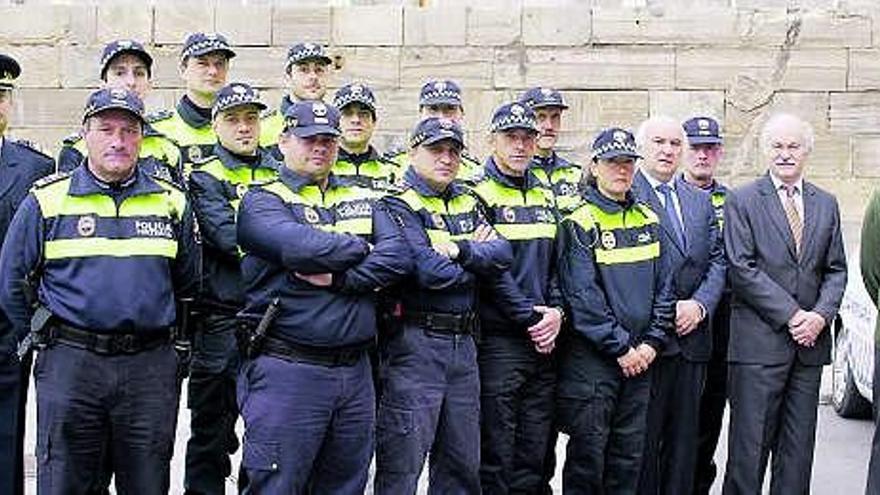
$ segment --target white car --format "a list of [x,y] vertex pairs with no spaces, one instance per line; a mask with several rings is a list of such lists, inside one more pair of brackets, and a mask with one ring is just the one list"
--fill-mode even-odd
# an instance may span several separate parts
[[871,416],[872,406],[872,388],[874,365],[874,333],[877,316],[877,311],[863,283],[858,256],[852,256],[848,261],[848,282],[838,316],[833,325],[834,339],[832,370],[832,403],[835,410],[842,418],[867,418]]

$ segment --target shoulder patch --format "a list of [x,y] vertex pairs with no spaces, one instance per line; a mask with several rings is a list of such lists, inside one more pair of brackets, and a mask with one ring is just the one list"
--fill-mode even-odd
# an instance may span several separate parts
[[269,118],[277,114],[281,114],[280,113],[277,109],[270,108],[266,108],[268,109],[262,111],[259,118],[264,119]]
[[261,180],[257,180],[253,182],[248,186],[249,188],[260,187],[264,187],[279,181],[281,180],[277,177],[269,179]]
[[63,145],[71,146],[75,144],[82,139],[81,132],[77,131],[63,138],[62,141]]
[[396,163],[393,159],[407,152],[407,149],[401,146],[397,146],[399,147],[392,148],[388,150],[382,155],[382,159],[396,164]]
[[191,159],[186,162],[190,163],[195,168],[199,168],[217,159],[216,155],[210,155],[201,157],[197,159]]
[[40,189],[65,179],[71,176],[72,172],[56,172],[38,180],[33,183],[33,189]]
[[161,176],[157,174],[151,173],[147,174],[149,178],[154,180],[160,183],[160,185],[172,188],[179,192],[184,193],[185,191],[181,186],[168,178]]
[[146,115],[146,119],[147,123],[152,123],[164,120],[171,118],[175,114],[170,110],[166,109],[152,112]]

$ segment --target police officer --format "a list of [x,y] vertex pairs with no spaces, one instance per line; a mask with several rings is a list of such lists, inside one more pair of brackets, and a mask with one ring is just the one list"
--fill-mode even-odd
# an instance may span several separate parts
[[[143,100],[150,90],[153,60],[142,44],[134,40],[125,39],[111,42],[105,46],[99,63],[99,73],[105,87],[126,89],[135,93]],[[141,161],[139,165],[144,170],[161,178],[182,184],[183,179],[179,147],[149,125],[146,125],[140,153]],[[58,159],[58,170],[64,172],[71,171],[82,163],[86,152],[86,145],[81,133],[77,132],[64,139]]]
[[291,45],[288,50],[285,68],[285,77],[289,87],[288,92],[281,100],[279,108],[264,113],[260,141],[260,145],[271,150],[274,157],[280,161],[284,159],[278,147],[279,135],[284,127],[284,115],[292,104],[298,101],[323,100],[326,94],[331,73],[333,61],[327,54],[323,46],[315,43],[303,42]]
[[414,273],[401,283],[396,326],[380,347],[383,380],[377,415],[376,494],[414,494],[426,455],[430,452],[430,493],[480,493],[479,466],[479,381],[475,341],[478,277],[495,278],[509,268],[512,258],[511,247],[488,223],[479,206],[479,199],[455,180],[464,143],[461,129],[455,121],[431,117],[421,121],[411,134],[409,158],[411,164],[404,176],[406,190],[388,201],[401,223],[416,265]]
[[557,414],[561,430],[569,435],[563,477],[564,493],[634,494],[638,485],[650,392],[652,363],[664,344],[673,321],[674,308],[665,259],[661,255],[659,218],[647,205],[636,202],[631,190],[637,154],[633,135],[624,129],[610,128],[601,132],[593,142],[588,184],[584,193],[585,202],[566,217],[559,226],[559,281],[573,329],[566,344],[560,346],[557,391]]
[[[463,127],[464,109],[462,102],[462,90],[456,82],[451,80],[430,80],[422,86],[419,99],[419,118],[438,117],[451,120]],[[461,154],[461,162],[458,179],[472,184],[482,173],[481,162],[463,150]],[[400,174],[404,174],[409,164],[408,152],[405,148],[386,152],[386,157],[398,165]]]
[[179,69],[186,86],[185,93],[179,101],[174,110],[161,111],[148,117],[148,121],[154,129],[174,141],[181,148],[184,172],[188,173],[190,164],[203,158],[212,152],[216,139],[212,126],[212,109],[217,92],[226,85],[230,60],[236,55],[226,37],[220,34],[199,32],[188,35],[181,50]]
[[[0,258],[0,303],[11,321],[17,341],[37,340],[41,347],[34,369],[38,403],[37,464],[38,492],[42,494],[92,493],[106,488],[105,459],[111,458],[117,493],[166,494],[169,489],[169,473],[178,405],[177,358],[169,338],[176,319],[175,297],[191,297],[195,285],[198,256],[193,239],[193,222],[189,204],[182,190],[141,170],[136,164],[144,125],[142,101],[133,93],[123,89],[103,89],[90,95],[83,117],[83,134],[88,150],[84,167],[40,181],[23,201],[9,229],[7,242]],[[28,279],[37,295],[38,308],[33,314],[22,289]]]
[[397,166],[380,155],[371,142],[376,124],[376,100],[372,91],[368,86],[358,83],[352,83],[342,87],[334,94],[334,104],[341,112],[340,126],[341,132],[338,158],[332,172],[345,182],[352,182],[366,188],[381,191],[389,191],[396,179]]
[[582,167],[562,157],[557,153],[556,148],[562,126],[562,114],[569,108],[559,90],[547,87],[535,87],[528,90],[522,95],[520,100],[535,111],[539,133],[535,155],[532,166],[534,175],[553,189],[559,209],[569,211],[578,205],[580,195],[579,186],[582,174]]
[[228,455],[237,451],[238,442],[234,429],[238,413],[235,394],[235,384],[239,363],[235,331],[237,327],[236,313],[242,308],[244,302],[239,265],[240,260],[235,221],[238,206],[244,193],[252,183],[275,178],[280,165],[265,151],[258,147],[261,111],[266,108],[255,89],[244,83],[231,83],[219,91],[213,107],[213,129],[218,138],[211,157],[195,164],[189,178],[193,205],[203,245],[202,293],[200,299],[200,316],[195,334],[188,394],[188,400],[191,411],[191,436],[187,444],[185,483],[187,493],[220,494],[225,493],[224,480],[232,472]]
[[[730,286],[726,284],[711,320],[712,338],[712,353],[706,369],[706,376],[700,402],[696,474],[694,491],[695,495],[707,495],[717,474],[717,467],[714,462],[714,456],[722,426],[723,415],[726,404],[727,365],[726,360],[729,334],[730,304]],[[715,179],[717,168],[723,156],[723,143],[718,122],[710,117],[699,116],[686,120],[683,124],[689,146],[685,153],[685,168],[681,176],[684,181],[707,192],[715,212],[719,230],[723,229],[723,207],[728,189]]]
[[486,160],[483,179],[473,188],[487,205],[489,214],[497,231],[511,243],[514,255],[513,266],[491,284],[485,284],[480,308],[481,334],[479,358],[482,423],[481,484],[484,493],[537,493],[541,484],[543,463],[552,425],[555,390],[555,368],[550,356],[560,329],[563,313],[555,272],[555,249],[556,221],[552,191],[537,178],[530,167],[538,136],[535,113],[523,103],[502,104],[494,113],[491,125],[492,155]]
[[250,346],[253,357],[240,369],[238,399],[245,426],[242,465],[249,479],[244,494],[282,493],[287,494],[323,493],[362,494],[374,448],[375,396],[367,350],[374,345],[376,333],[376,292],[402,278],[411,268],[412,261],[399,227],[385,208],[357,188],[343,185],[331,172],[336,155],[339,120],[338,110],[319,101],[299,102],[289,107],[279,145],[286,159],[278,180],[252,187],[243,198],[238,217],[238,241],[245,254],[242,265],[246,304],[243,315],[263,317],[251,335],[260,345]]
[[[23,493],[23,447],[25,408],[30,370],[31,354],[27,354],[19,361],[8,341],[13,337],[13,329],[7,316],[0,310],[0,340],[2,347],[0,354],[0,417],[5,418],[0,426],[0,492],[15,495]],[[16,60],[9,56],[0,53],[0,241],[1,243],[16,209],[36,180],[51,173],[54,169],[54,161],[28,143],[11,139],[5,136],[12,112],[14,82],[22,71]]]

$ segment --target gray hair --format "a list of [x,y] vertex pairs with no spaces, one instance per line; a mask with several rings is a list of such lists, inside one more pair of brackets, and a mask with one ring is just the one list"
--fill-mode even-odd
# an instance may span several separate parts
[[688,138],[680,122],[672,117],[665,115],[656,115],[650,117],[642,122],[639,126],[635,135],[636,146],[638,150],[643,150],[648,138],[648,132],[651,127],[660,124],[667,124],[676,128],[680,135],[683,147],[688,148]]
[[805,147],[807,152],[813,151],[815,140],[814,131],[812,125],[806,121],[795,115],[790,113],[780,112],[771,115],[764,124],[761,131],[759,141],[761,150],[766,151],[770,143],[775,128],[784,123],[793,123],[800,127],[800,134],[802,139],[802,143]]

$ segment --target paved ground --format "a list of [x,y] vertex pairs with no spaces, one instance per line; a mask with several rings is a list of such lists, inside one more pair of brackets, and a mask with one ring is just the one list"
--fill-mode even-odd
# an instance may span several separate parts
[[[828,405],[821,405],[819,413],[819,423],[813,477],[813,493],[817,495],[856,495],[863,493],[873,427],[871,421],[846,420],[839,418]],[[172,467],[172,493],[182,493],[183,458],[189,418],[189,411],[182,407],[179,422],[179,430]],[[27,438],[29,452],[33,452],[35,425],[35,410],[29,410],[29,420]],[[27,460],[28,494],[35,493],[35,472],[33,456]],[[722,467],[726,458],[726,432],[722,437],[722,442],[716,454],[716,460]],[[823,383],[823,396],[827,397],[830,392],[830,367],[826,367]],[[556,448],[560,459],[564,458],[565,438],[562,438]],[[557,493],[561,493],[561,480],[558,472],[553,484]],[[235,494],[235,480],[229,480],[227,494]],[[720,488],[716,484],[712,494],[721,494]],[[419,493],[426,493],[424,482]],[[238,465],[239,460],[236,456],[234,465]],[[34,404],[32,395],[30,405]]]

